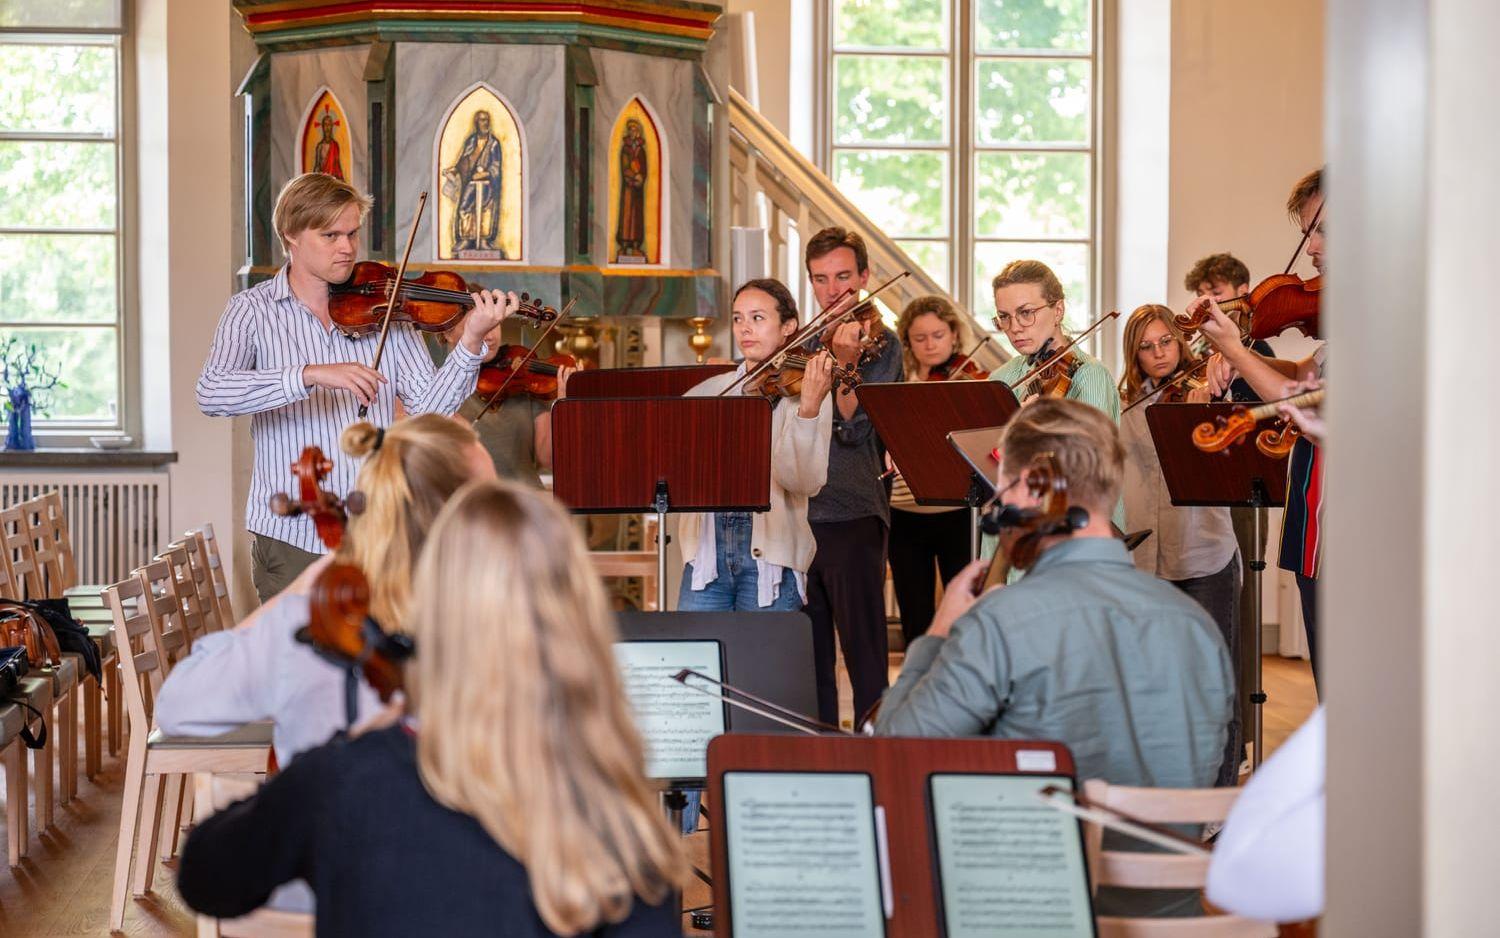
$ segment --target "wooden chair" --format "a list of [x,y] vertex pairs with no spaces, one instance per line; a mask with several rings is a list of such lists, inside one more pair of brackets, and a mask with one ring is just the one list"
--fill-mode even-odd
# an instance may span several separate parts
[[[262,908],[236,919],[220,920],[202,915],[197,916],[196,935],[200,938],[306,938],[314,938],[315,921],[313,915]],[[222,773],[199,773],[194,776],[194,796],[195,818],[205,818],[235,802],[251,796],[263,779],[252,776],[235,776]]]
[[158,562],[165,561],[170,567],[175,586],[175,593],[181,609],[181,622],[184,628],[186,644],[182,654],[190,652],[192,643],[206,634],[208,629],[191,562],[186,548],[181,541],[171,543],[154,559]]
[[169,548],[181,547],[187,554],[197,610],[202,619],[205,633],[222,629],[231,626],[233,622],[223,620],[214,587],[208,556],[201,535],[189,531],[184,537],[172,543]]
[[128,894],[145,895],[153,883],[161,814],[164,777],[201,772],[264,774],[271,742],[271,724],[253,724],[215,738],[166,737],[152,726],[152,709],[167,669],[166,640],[157,623],[181,615],[171,571],[164,561],[142,567],[134,577],[106,588],[105,597],[114,621],[115,640],[122,671],[122,688],[132,730],[128,741],[124,790],[109,922],[114,931],[122,930]]
[[231,627],[238,621],[231,604],[229,583],[219,548],[219,544],[211,523],[206,523],[200,527],[189,530],[186,535],[196,535],[201,538],[204,547],[213,584],[215,598],[218,606],[220,620],[225,628]]
[[[33,733],[40,733],[42,721],[30,710],[16,703],[0,704],[0,765],[4,766],[6,789],[6,823],[8,864],[14,868],[29,853],[30,831],[28,812],[30,780],[34,774],[38,784],[36,807],[38,828],[50,825],[51,781],[51,753],[55,745],[49,736],[46,747],[33,751],[33,771],[28,773],[26,759],[27,748],[21,735],[22,727],[29,727]],[[20,681],[19,696],[40,714],[48,711],[52,685],[49,678],[31,675]]]
[[[1168,853],[1143,853],[1102,849],[1103,829],[1097,824],[1085,822],[1085,847],[1094,888],[1106,886],[1130,889],[1204,889],[1209,858]],[[1165,824],[1203,824],[1223,822],[1239,793],[1238,788],[1192,789],[1157,789],[1114,786],[1100,780],[1090,780],[1084,783],[1084,795],[1092,802],[1150,822]],[[1276,938],[1277,925],[1229,915],[1208,915],[1194,918],[1131,918],[1098,916],[1098,938]]]
[[641,607],[643,611],[657,611],[657,589],[658,567],[656,546],[658,522],[654,516],[646,519],[643,536],[643,544],[648,548],[637,551],[591,551],[589,555],[596,574],[601,577],[640,577],[642,581]]
[[46,595],[42,574],[36,563],[35,550],[30,535],[30,526],[26,523],[26,502],[0,510],[0,546],[4,551],[10,564],[11,587],[15,591],[11,598],[40,598]]

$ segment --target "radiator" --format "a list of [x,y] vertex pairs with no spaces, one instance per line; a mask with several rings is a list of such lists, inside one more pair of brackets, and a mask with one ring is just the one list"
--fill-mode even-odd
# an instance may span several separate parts
[[79,584],[110,584],[126,578],[134,568],[151,560],[172,538],[169,513],[169,476],[165,473],[64,473],[26,472],[0,481],[0,507],[6,507],[60,489],[78,571]]

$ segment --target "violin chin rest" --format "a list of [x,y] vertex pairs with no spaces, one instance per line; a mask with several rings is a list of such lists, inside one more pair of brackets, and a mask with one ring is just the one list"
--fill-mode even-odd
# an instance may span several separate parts
[[1084,507],[1076,506],[1070,506],[1067,510],[1067,523],[1072,530],[1080,530],[1089,524],[1090,517],[1089,513]]

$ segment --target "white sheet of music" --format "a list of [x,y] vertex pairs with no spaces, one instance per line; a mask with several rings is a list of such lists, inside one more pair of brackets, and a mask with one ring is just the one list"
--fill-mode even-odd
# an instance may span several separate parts
[[701,779],[707,776],[707,742],[725,731],[724,704],[703,693],[682,686],[671,677],[683,669],[690,669],[722,681],[720,643],[716,641],[630,641],[614,643],[615,655],[636,722],[647,746],[647,776],[657,779]]
[[934,774],[929,778],[941,887],[941,897],[947,938],[1035,938],[1055,936],[1090,938],[1094,935],[1082,843],[1077,822],[1073,817],[1050,809],[1037,799],[1037,792],[1049,785],[1069,785],[1068,779],[1054,776],[1007,776],[972,774]]
[[726,772],[724,776],[725,834],[727,838],[732,926],[736,938],[796,938],[825,935],[878,938],[885,934],[871,780],[863,773]]

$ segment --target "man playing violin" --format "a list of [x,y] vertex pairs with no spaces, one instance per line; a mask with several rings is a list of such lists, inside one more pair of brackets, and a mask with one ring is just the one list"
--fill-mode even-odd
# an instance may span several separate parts
[[[1114,423],[1105,413],[1076,401],[1043,399],[1020,411],[1005,428],[1001,441],[1000,500],[1019,511],[1040,509],[1045,502],[1027,485],[1041,459],[1052,461],[1065,483],[1068,506],[1084,508],[1088,521],[1070,533],[1042,539],[1039,554],[1025,578],[974,597],[972,588],[986,576],[986,561],[976,561],[950,583],[928,633],[909,646],[900,677],[884,698],[874,726],[880,735],[953,737],[985,735],[998,738],[1059,740],[1071,748],[1080,778],[1100,778],[1117,785],[1198,788],[1213,785],[1221,764],[1234,689],[1232,662],[1218,629],[1203,608],[1176,588],[1137,568],[1108,521],[1121,490],[1125,456]],[[1196,893],[1137,894],[1100,890],[1098,910],[1102,914],[1194,914]]]
[[[477,371],[486,354],[485,336],[519,305],[516,295],[481,290],[465,319],[462,338],[442,369],[436,369],[414,328],[393,322],[379,370],[374,367],[378,336],[350,339],[335,329],[329,311],[329,288],[350,278],[358,254],[360,230],[371,200],[348,184],[325,174],[309,173],[289,181],[278,197],[272,221],[288,260],[275,277],[230,297],[197,385],[199,408],[209,416],[251,416],[254,465],[245,525],[254,535],[253,580],[262,601],[279,592],[324,550],[308,517],[278,517],[267,508],[271,495],[284,487],[287,468],[306,445],[335,453],[342,429],[358,420],[360,405],[368,405],[373,421],[383,426],[391,424],[398,396],[408,413],[453,413],[474,388]],[[340,496],[352,487],[357,464],[339,460],[328,485]]]
[[[859,715],[875,704],[888,683],[888,643],[883,591],[890,518],[887,487],[883,481],[884,447],[855,395],[844,388],[835,393],[834,422],[825,487],[809,501],[808,515],[818,548],[808,575],[808,613],[813,622],[815,669],[820,720],[836,725],[838,718],[834,633],[835,626],[853,690],[854,714]],[[861,235],[835,226],[820,231],[808,241],[805,252],[806,269],[819,310],[828,310],[850,290],[863,291],[869,279],[868,253]],[[837,325],[824,340],[840,366],[857,369],[862,382],[899,382],[902,372],[902,346],[890,336],[877,354],[865,353],[871,329],[858,321]]]
[[[1321,448],[1304,438],[1298,440],[1289,459],[1287,497],[1283,520],[1279,566],[1296,574],[1315,682],[1318,672],[1316,580],[1322,547],[1323,459]],[[1188,316],[1206,310],[1208,317],[1201,330],[1218,352],[1209,366],[1210,390],[1218,395],[1237,375],[1243,378],[1262,400],[1272,401],[1287,397],[1298,384],[1321,376],[1324,349],[1296,362],[1267,358],[1241,345],[1240,328],[1225,314],[1213,296],[1199,296],[1187,309]],[[1307,254],[1320,275],[1324,272],[1326,210],[1320,168],[1301,178],[1289,196],[1286,209],[1305,234]]]

